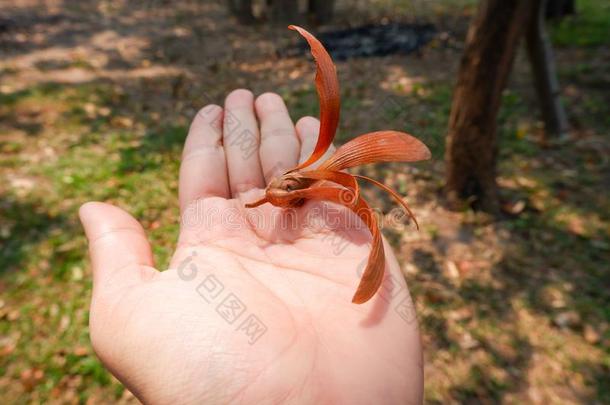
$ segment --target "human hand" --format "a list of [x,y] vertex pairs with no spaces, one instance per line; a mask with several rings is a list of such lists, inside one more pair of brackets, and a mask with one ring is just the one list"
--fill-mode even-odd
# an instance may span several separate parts
[[[139,223],[125,211],[105,203],[86,203],[79,213],[89,241],[93,272],[93,288],[90,317],[90,332],[94,350],[107,368],[144,403],[307,403],[390,404],[421,403],[423,379],[419,334],[409,294],[392,250],[386,242],[386,275],[379,293],[361,306],[351,302],[370,249],[370,231],[347,209],[333,204],[312,201],[291,212],[267,204],[248,210],[243,205],[260,197],[267,182],[309,156],[315,144],[319,123],[314,117],[304,117],[294,126],[279,95],[266,93],[254,100],[251,92],[238,89],[227,96],[224,108],[208,105],[197,114],[186,138],[180,171],[179,194],[182,220],[178,245],[168,270],[159,273],[153,266],[151,248]],[[309,219],[315,218],[318,226],[310,226]]]

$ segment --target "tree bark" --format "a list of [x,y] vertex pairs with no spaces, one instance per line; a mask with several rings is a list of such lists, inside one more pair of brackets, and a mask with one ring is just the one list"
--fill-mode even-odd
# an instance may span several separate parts
[[532,14],[526,35],[526,44],[529,58],[531,63],[535,86],[545,126],[546,131],[555,137],[566,138],[569,128],[567,117],[560,98],[560,87],[557,77],[552,48],[544,27],[544,15],[548,0],[532,0]]
[[309,0],[308,10],[311,16],[316,24],[324,24],[330,22],[332,19],[334,14],[335,0]]
[[270,20],[272,24],[280,25],[287,24],[292,24],[300,22],[300,17],[298,4],[298,0],[270,0],[268,4]]
[[477,14],[470,26],[453,96],[446,146],[446,195],[451,208],[462,208],[465,204],[495,214],[499,212],[499,206],[496,181],[496,160],[497,156],[496,119],[501,102],[501,96],[511,70],[517,45],[531,14],[532,7],[529,0],[482,0]]
[[228,0],[228,7],[230,12],[237,18],[239,22],[246,24],[252,23],[256,20],[253,14],[252,7],[252,0]]

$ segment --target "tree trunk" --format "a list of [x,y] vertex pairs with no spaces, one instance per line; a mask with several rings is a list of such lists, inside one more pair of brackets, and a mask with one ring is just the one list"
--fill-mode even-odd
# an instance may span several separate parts
[[335,0],[309,0],[309,10],[310,15],[313,19],[316,24],[324,24],[329,22],[332,20],[334,12]]
[[298,0],[270,0],[268,4],[269,8],[269,12],[270,20],[272,24],[280,25],[287,24],[294,24],[300,21],[299,9],[298,4]]
[[252,0],[228,0],[228,7],[230,12],[237,18],[239,22],[246,24],[254,23],[255,19],[252,9]]
[[556,72],[552,48],[544,27],[544,14],[547,2],[546,0],[532,0],[533,14],[528,25],[526,36],[526,45],[532,68],[536,90],[546,131],[555,137],[566,138],[569,128],[567,117],[560,99],[560,89]]
[[466,203],[475,208],[498,214],[499,208],[496,180],[496,161],[497,153],[496,130],[496,118],[501,102],[501,96],[511,70],[517,44],[531,13],[530,0],[482,0],[477,14],[470,26],[454,92],[447,136],[446,153],[446,193],[450,207],[461,208]]

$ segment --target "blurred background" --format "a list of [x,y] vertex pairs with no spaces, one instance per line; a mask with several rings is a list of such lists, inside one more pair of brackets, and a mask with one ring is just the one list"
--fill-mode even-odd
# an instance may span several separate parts
[[[166,268],[178,233],[177,179],[180,151],[190,120],[203,104],[222,103],[226,93],[240,86],[257,92],[275,91],[283,96],[295,121],[303,115],[318,115],[313,64],[300,38],[285,26],[297,22],[318,34],[336,60],[343,106],[337,144],[370,130],[391,128],[406,131],[424,140],[433,151],[433,160],[415,165],[388,164],[358,169],[360,173],[381,179],[404,195],[417,215],[422,230],[410,227],[383,229],[397,253],[415,301],[425,349],[426,403],[610,403],[610,2],[599,0],[552,1],[500,0],[471,0],[244,1],[170,0],[112,1],[0,1],[0,403],[133,403],[137,402],[99,363],[90,346],[87,327],[91,283],[86,244],[76,213],[85,200],[107,201],[123,207],[142,222],[153,245],[158,268]],[[387,211],[394,206],[383,194],[365,187],[366,199]]]

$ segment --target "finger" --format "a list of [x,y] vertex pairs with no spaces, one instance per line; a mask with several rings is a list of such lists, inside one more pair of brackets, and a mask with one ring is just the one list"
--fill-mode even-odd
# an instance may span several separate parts
[[274,178],[297,165],[299,156],[300,144],[296,134],[295,128],[284,102],[280,96],[274,93],[264,93],[257,98],[255,103],[256,113],[260,122],[261,141],[260,148],[260,159],[262,168],[266,183],[268,183]]
[[[306,161],[312,153],[316,144],[320,126],[319,120],[310,116],[304,116],[296,124],[296,131],[301,143],[301,148],[299,160],[299,163]],[[334,145],[332,144],[322,157],[308,168],[313,168],[317,167],[334,153],[336,149]]]
[[200,110],[194,118],[185,141],[180,169],[179,186],[179,195],[181,211],[190,203],[198,199],[211,196],[229,198],[230,194],[226,164],[225,152],[222,146],[222,108],[216,105],[208,105]]
[[153,277],[158,272],[152,268],[153,260],[150,245],[140,224],[130,215],[121,209],[112,205],[98,202],[89,202],[80,207],[79,213],[89,244],[89,252],[92,265],[94,291],[103,290],[108,287],[122,287],[137,284]]
[[223,142],[227,164],[230,189],[233,197],[238,197],[239,193],[255,188],[263,188],[265,184],[260,162],[259,153],[260,136],[256,119],[254,113],[254,102],[252,93],[247,90],[239,89],[230,93],[225,100],[225,109],[223,129]]

